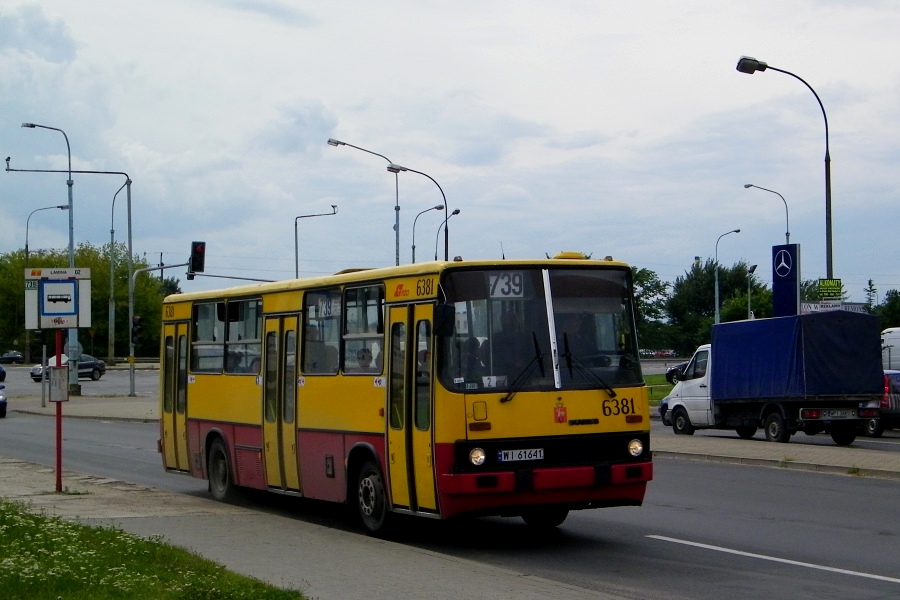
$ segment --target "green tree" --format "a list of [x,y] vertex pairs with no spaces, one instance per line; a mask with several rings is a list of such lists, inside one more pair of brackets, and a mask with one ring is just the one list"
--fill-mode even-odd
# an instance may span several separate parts
[[900,291],[892,289],[886,292],[882,303],[876,307],[875,314],[879,315],[881,319],[881,329],[900,326]]
[[[110,257],[113,265],[112,283],[115,333],[114,350],[116,356],[128,356],[128,339],[131,325],[128,320],[128,281],[127,249],[124,244],[106,245],[98,247],[85,243],[79,244],[75,252],[75,263],[78,268],[91,268],[91,327],[79,328],[79,340],[86,352],[108,358],[109,313],[110,299]],[[0,347],[16,346],[24,351],[25,306],[24,279],[25,258],[23,250],[0,255]],[[136,278],[135,293],[135,314],[144,317],[144,339],[136,346],[136,354],[142,356],[155,356],[159,350],[159,329],[161,322],[161,305],[164,291],[158,280],[143,272]],[[28,268],[68,268],[68,250],[50,250],[29,255]],[[41,340],[33,334],[30,351],[33,357],[39,355]],[[133,262],[135,270],[149,266],[144,259],[135,255]],[[173,282],[166,282],[166,290],[171,288]],[[178,282],[174,280],[176,292]]]
[[660,348],[669,346],[668,337],[668,327],[665,321],[667,315],[666,306],[669,295],[669,284],[661,281],[656,273],[648,269],[640,269],[632,266],[633,279],[635,291],[635,318],[639,342],[642,348]]
[[[675,280],[667,306],[673,337],[672,346],[680,356],[690,356],[698,345],[709,342],[715,315],[715,262],[709,258],[705,264],[694,263],[689,271]],[[719,278],[720,316],[723,321],[746,319],[748,269],[750,267],[742,261],[729,268],[719,265]],[[771,298],[752,290],[754,299],[761,311],[771,313]],[[751,279],[751,289],[754,283]]]

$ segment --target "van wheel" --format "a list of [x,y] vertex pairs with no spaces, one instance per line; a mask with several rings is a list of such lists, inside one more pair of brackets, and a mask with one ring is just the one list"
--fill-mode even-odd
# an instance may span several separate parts
[[365,462],[359,472],[357,480],[357,510],[359,521],[368,535],[382,535],[386,532],[389,520],[389,513],[384,485],[380,470],[375,463],[370,460]]
[[885,429],[885,428],[881,419],[870,419],[865,422],[865,431],[867,436],[876,438],[881,437]]
[[230,462],[224,443],[220,439],[216,439],[213,443],[210,449],[207,466],[207,470],[209,479],[209,490],[215,499],[224,502],[232,502],[235,498],[236,492]]
[[673,430],[674,434],[687,435],[693,435],[695,429],[691,423],[686,411],[682,408],[677,408],[672,416]]
[[756,433],[758,428],[755,426],[741,426],[736,428],[736,431],[739,437],[743,439],[749,439],[753,438]]
[[767,440],[772,442],[787,443],[790,439],[790,435],[785,426],[784,420],[781,414],[776,412],[771,414],[766,418],[764,426]]

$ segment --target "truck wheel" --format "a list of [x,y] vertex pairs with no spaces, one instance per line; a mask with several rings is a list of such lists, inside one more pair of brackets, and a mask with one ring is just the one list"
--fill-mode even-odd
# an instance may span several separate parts
[[736,428],[736,431],[740,438],[745,439],[749,439],[753,438],[758,428],[755,426],[741,426]]
[[881,419],[870,419],[865,422],[865,431],[867,436],[874,437],[876,438],[881,437],[885,429]]
[[790,439],[790,435],[785,426],[784,420],[781,414],[776,412],[769,415],[765,421],[764,427],[767,440],[772,442],[787,443]]
[[682,408],[677,408],[672,416],[673,430],[674,434],[689,435],[693,435],[695,429],[691,423],[686,411]]
[[845,426],[841,427],[834,427],[831,432],[831,437],[836,444],[840,446],[848,446],[854,442],[857,434],[854,428]]

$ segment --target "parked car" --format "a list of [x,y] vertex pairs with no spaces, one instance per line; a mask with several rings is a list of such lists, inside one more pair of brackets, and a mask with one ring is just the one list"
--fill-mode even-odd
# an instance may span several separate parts
[[674,385],[678,381],[682,374],[684,369],[688,363],[686,362],[682,362],[667,368],[665,375],[666,381]]
[[21,364],[24,362],[24,358],[21,352],[15,351],[10,351],[0,355],[0,363],[7,364]]
[[0,382],[1,382],[5,381],[6,377],[6,372],[2,365],[0,365]]
[[[78,378],[89,378],[95,381],[100,379],[106,370],[105,362],[90,355],[82,354],[78,364]],[[41,382],[43,374],[43,366],[39,364],[32,367],[30,371],[31,378],[36,382]],[[56,366],[56,357],[54,356],[48,359],[48,366]],[[63,353],[62,358],[63,365],[68,364],[68,357]]]
[[5,385],[0,385],[0,418],[5,418],[7,410],[7,400],[4,392],[2,391],[5,389]]
[[884,395],[879,405],[880,413],[880,418],[866,420],[865,427],[866,436],[874,437],[880,437],[884,431],[900,427],[900,370],[884,370]]

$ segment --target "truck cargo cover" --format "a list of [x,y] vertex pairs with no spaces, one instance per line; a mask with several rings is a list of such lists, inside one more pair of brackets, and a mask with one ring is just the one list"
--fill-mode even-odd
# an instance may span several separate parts
[[804,315],[725,323],[713,326],[711,356],[711,397],[716,401],[767,398],[779,398],[852,394],[883,394],[883,374],[881,364],[880,320],[874,316],[846,311],[829,311]]

